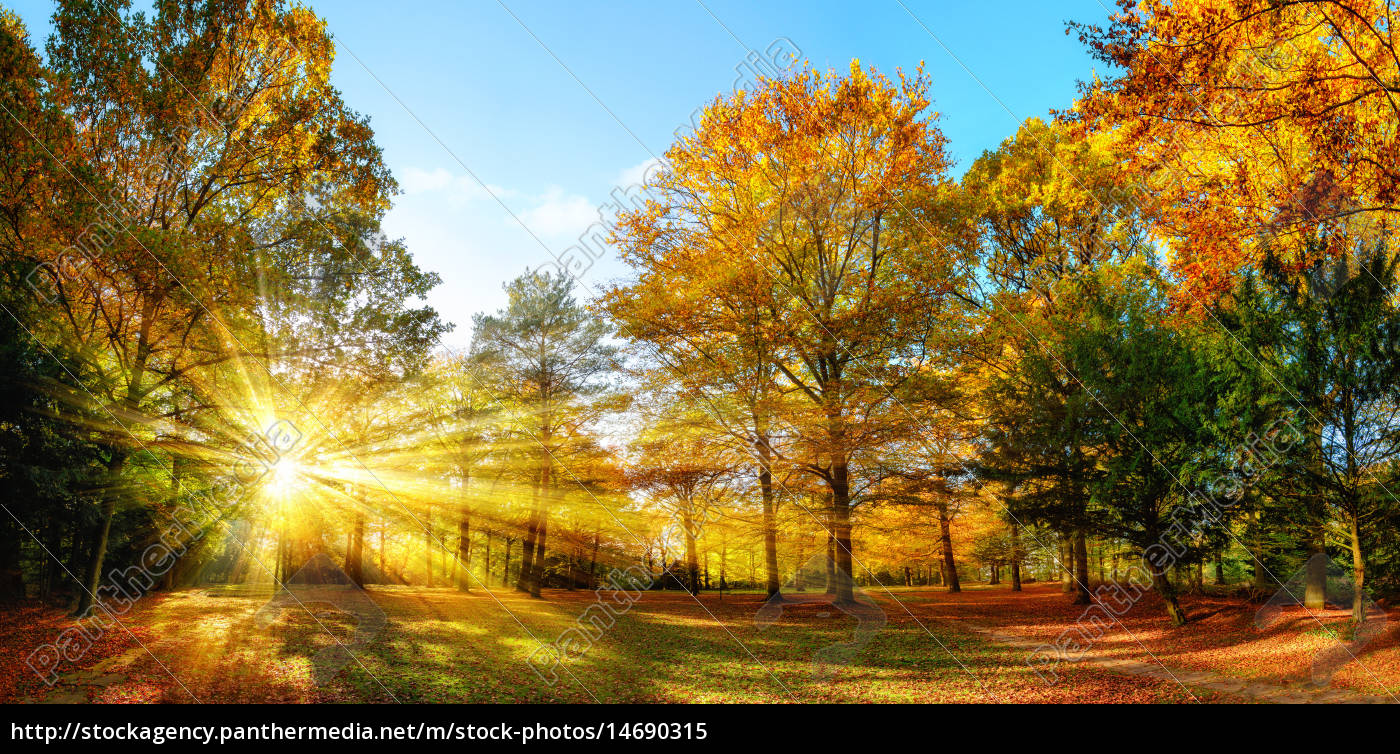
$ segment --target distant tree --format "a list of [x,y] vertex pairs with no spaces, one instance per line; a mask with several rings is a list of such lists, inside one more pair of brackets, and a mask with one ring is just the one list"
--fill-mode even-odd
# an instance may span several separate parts
[[696,542],[706,534],[712,521],[718,519],[720,500],[728,496],[728,485],[734,475],[733,465],[725,459],[733,451],[704,437],[673,415],[645,431],[635,444],[627,471],[628,486],[648,498],[651,503],[670,514],[669,534],[679,534],[685,546],[686,558],[685,585],[692,594],[698,594],[701,584],[701,572]]
[[587,429],[610,407],[603,399],[617,349],[605,342],[609,327],[577,303],[572,294],[572,279],[561,274],[529,272],[504,286],[509,298],[507,306],[493,315],[476,315],[471,358],[480,365],[490,390],[509,401],[511,432],[523,453],[533,457],[534,499],[524,538],[523,562],[516,588],[538,597],[543,579],[550,504],[564,480],[556,478],[562,456],[567,457],[570,446],[585,438]]

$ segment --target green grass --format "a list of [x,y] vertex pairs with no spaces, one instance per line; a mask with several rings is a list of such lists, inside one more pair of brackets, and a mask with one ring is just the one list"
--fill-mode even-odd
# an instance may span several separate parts
[[[1045,684],[1027,663],[1026,652],[998,645],[929,617],[915,599],[906,603],[914,616],[888,598],[879,599],[888,623],[834,675],[821,676],[814,661],[825,647],[854,640],[856,620],[825,604],[787,605],[780,619],[763,629],[755,621],[761,594],[705,594],[698,600],[677,592],[646,592],[586,649],[555,670],[558,682],[548,683],[526,663],[542,642],[554,642],[596,598],[589,592],[546,592],[544,599],[532,599],[507,590],[462,594],[450,589],[371,588],[367,594],[388,618],[382,630],[367,643],[353,644],[355,621],[325,605],[310,605],[312,612],[288,607],[270,626],[258,628],[252,616],[268,600],[268,590],[244,589],[190,591],[146,598],[128,619],[152,652],[131,651],[126,665],[107,674],[108,684],[85,689],[94,701],[457,702],[779,702],[939,702],[1190,701],[1190,695],[1174,684],[1078,666],[1061,668],[1059,683]],[[319,653],[334,649],[338,641],[351,646],[353,655],[326,684],[313,679]]]

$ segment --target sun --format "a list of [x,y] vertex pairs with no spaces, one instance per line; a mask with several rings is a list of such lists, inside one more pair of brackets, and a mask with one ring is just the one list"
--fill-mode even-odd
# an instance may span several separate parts
[[270,489],[278,495],[286,496],[296,491],[301,485],[301,470],[299,464],[294,458],[284,457],[272,466],[269,477]]

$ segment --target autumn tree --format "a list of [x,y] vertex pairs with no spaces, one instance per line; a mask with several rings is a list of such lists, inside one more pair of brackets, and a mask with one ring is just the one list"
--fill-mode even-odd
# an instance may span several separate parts
[[[754,265],[717,267],[700,254],[673,255],[666,269],[651,266],[660,261],[647,257],[650,247],[625,252],[639,269],[637,281],[609,289],[602,306],[619,324],[620,334],[639,343],[637,365],[647,373],[643,379],[682,405],[693,407],[691,422],[705,422],[716,435],[726,436],[751,448],[751,462],[759,491],[767,596],[779,595],[781,578],[778,562],[778,491],[775,486],[775,468],[782,464],[781,438],[775,424],[783,409],[784,395],[771,344],[771,283]],[[679,280],[712,281],[701,287],[675,284]]]
[[627,472],[628,487],[647,497],[650,503],[666,511],[670,518],[666,533],[679,535],[685,546],[686,561],[684,583],[688,591],[697,595],[702,584],[697,542],[710,532],[712,522],[719,518],[718,507],[728,495],[734,467],[725,461],[733,450],[700,432],[706,424],[690,425],[683,416],[669,411],[642,434],[634,444]]
[[618,238],[625,259],[636,269],[684,289],[692,302],[724,292],[728,276],[705,270],[740,269],[758,310],[771,366],[807,406],[784,421],[801,435],[807,452],[800,463],[830,489],[838,567],[847,577],[836,599],[852,600],[850,511],[852,455],[887,439],[886,425],[899,411],[890,394],[923,362],[927,331],[936,322],[957,267],[938,237],[938,194],[947,164],[942,137],[929,110],[929,80],[921,73],[894,82],[853,62],[846,76],[807,69],[783,80],[764,80],[754,89],[716,100],[706,110],[695,133],[678,141],[666,154],[667,169],[652,182],[647,206],[620,216]]
[[[442,329],[430,309],[405,307],[402,296],[421,296],[436,280],[415,269],[401,246],[373,241],[393,186],[365,120],[345,106],[328,80],[333,48],[321,21],[307,10],[261,0],[212,6],[165,2],[149,15],[83,3],[60,3],[47,49],[58,103],[75,128],[71,149],[63,142],[44,145],[79,184],[68,230],[37,247],[61,314],[45,323],[44,336],[72,344],[98,400],[124,420],[107,431],[105,462],[109,479],[77,609],[85,612],[98,582],[133,445],[158,439],[141,417],[160,414],[176,385],[212,384],[211,368],[233,359],[324,354],[358,346],[358,355],[387,354],[384,343],[406,344],[405,355],[433,340]],[[319,311],[334,313],[336,337],[285,346],[270,339],[264,326],[279,305],[261,295],[267,289],[282,291],[281,303],[318,302]],[[304,317],[313,308],[302,305],[300,319],[284,308],[282,321],[327,322],[333,317]],[[367,337],[369,330],[385,331],[401,325],[396,337]],[[384,262],[377,278],[359,273]],[[357,273],[327,276],[330,267]],[[332,204],[340,213],[319,211]]]
[[[1184,300],[1205,302],[1230,289],[1234,270],[1258,259],[1267,240],[1281,235],[1297,245],[1319,231],[1326,235],[1345,234],[1345,218],[1356,213],[1394,214],[1397,208],[1397,100],[1394,82],[1400,77],[1400,59],[1392,31],[1392,5],[1384,0],[1324,0],[1313,2],[1210,0],[1120,0],[1120,9],[1107,25],[1074,25],[1094,56],[1122,75],[1092,81],[1086,88],[1077,113],[1122,144],[1127,169],[1144,177],[1135,200],[1161,208],[1159,234],[1172,246],[1174,266],[1185,282]],[[1316,247],[1321,255],[1338,254],[1346,244]]]

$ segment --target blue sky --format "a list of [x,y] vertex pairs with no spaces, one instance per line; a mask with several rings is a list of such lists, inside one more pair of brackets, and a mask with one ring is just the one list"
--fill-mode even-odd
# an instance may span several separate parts
[[[778,39],[820,67],[846,68],[853,57],[887,72],[924,63],[932,77],[934,102],[959,174],[980,154],[1013,133],[1020,120],[1071,104],[1077,81],[1089,78],[1095,68],[1076,38],[1065,34],[1065,21],[1101,21],[1110,13],[1108,0],[986,3],[904,0],[923,26],[897,2],[740,2],[736,0],[595,3],[470,0],[457,2],[325,0],[312,3],[340,45],[333,78],[351,107],[369,115],[390,167],[404,188],[384,225],[389,236],[404,238],[421,265],[438,272],[445,280],[429,300],[458,329],[444,340],[459,347],[469,340],[471,314],[503,305],[502,283],[575,244],[617,186],[631,184],[653,155],[661,154],[699,106],[734,86],[750,50],[764,51]],[[23,16],[36,42],[47,37],[52,4],[43,0],[0,0]],[[627,270],[609,253],[581,277],[580,297]]]

